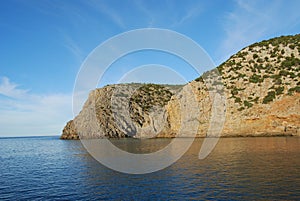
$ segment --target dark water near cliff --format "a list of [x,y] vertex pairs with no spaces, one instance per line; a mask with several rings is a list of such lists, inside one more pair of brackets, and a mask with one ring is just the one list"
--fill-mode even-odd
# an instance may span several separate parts
[[[300,200],[300,138],[286,138],[282,137],[272,138],[234,138],[220,139],[219,143],[210,156],[204,160],[198,160],[198,153],[203,139],[197,139],[189,151],[178,161],[172,166],[161,171],[145,175],[131,175],[119,173],[102,166],[90,156],[81,145],[80,141],[63,141],[55,137],[33,137],[31,138],[0,138],[0,199],[19,200],[29,199],[34,200],[76,200],[80,199],[87,200],[150,200],[155,199],[164,200],[168,199],[175,200],[193,199],[202,200]],[[158,144],[164,144],[164,139],[147,140],[142,146],[154,147]],[[133,143],[132,139],[122,142],[129,146]]]

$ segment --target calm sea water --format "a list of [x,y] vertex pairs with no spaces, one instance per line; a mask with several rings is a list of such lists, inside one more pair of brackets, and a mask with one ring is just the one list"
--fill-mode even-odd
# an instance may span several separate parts
[[[0,199],[17,200],[110,200],[158,200],[183,200],[187,199],[208,200],[300,200],[300,138],[293,137],[255,138],[230,138],[220,139],[218,144],[209,157],[204,160],[198,160],[198,153],[203,139],[197,139],[189,151],[178,161],[173,165],[161,171],[144,175],[131,175],[119,173],[102,166],[87,153],[79,141],[66,141],[60,140],[56,137],[30,137],[26,138],[0,138]],[[152,150],[169,142],[165,139],[156,139],[141,141],[129,139],[117,141],[113,143],[127,145],[123,147],[139,146],[144,150]]]

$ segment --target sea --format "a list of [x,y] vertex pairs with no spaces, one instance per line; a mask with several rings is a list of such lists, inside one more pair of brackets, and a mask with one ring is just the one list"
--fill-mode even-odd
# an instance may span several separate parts
[[[174,164],[162,170],[147,174],[125,174],[110,169],[102,165],[87,152],[80,141],[74,141],[60,140],[58,136],[50,137],[30,137],[0,138],[0,200],[300,200],[300,137],[260,137],[238,138],[221,138],[215,148],[207,158],[199,161],[198,156],[203,139],[196,139],[188,151]],[[124,147],[140,146],[144,150],[152,151],[169,143],[171,139],[146,139],[142,140],[134,139],[119,140],[111,141]]]

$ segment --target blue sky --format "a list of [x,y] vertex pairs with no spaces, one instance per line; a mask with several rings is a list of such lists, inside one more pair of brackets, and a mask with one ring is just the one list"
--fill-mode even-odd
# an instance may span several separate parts
[[[97,1],[73,0],[7,0],[1,1],[0,8],[0,136],[47,135],[59,135],[66,121],[73,118],[72,109],[72,95],[74,83],[78,72],[83,61],[93,49],[106,40],[116,35],[130,30],[142,28],[160,28],[174,30],[192,39],[204,48],[216,64],[223,62],[231,55],[251,43],[281,35],[288,35],[300,33],[300,1],[294,0],[286,1],[282,0],[266,1],[227,1],[217,0],[209,1],[195,0],[191,1],[151,0],[140,1],[112,0]],[[146,65],[154,62],[163,65],[175,65],[178,70],[184,72],[188,81],[197,77],[193,72],[185,71],[185,66],[175,59],[154,54],[152,61],[142,53],[128,58],[124,58],[106,77],[104,84],[116,82],[120,78],[116,76],[117,72],[125,73],[127,65]],[[123,69],[117,68],[123,65]]]

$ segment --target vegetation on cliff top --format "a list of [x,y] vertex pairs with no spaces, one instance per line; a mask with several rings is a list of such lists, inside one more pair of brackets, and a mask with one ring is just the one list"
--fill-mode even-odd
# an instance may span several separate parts
[[134,93],[130,98],[130,102],[133,102],[139,105],[143,110],[143,111],[147,112],[154,106],[158,106],[162,107],[167,104],[173,94],[172,92],[165,87],[157,84],[144,84],[134,92]]
[[142,126],[145,122],[146,121],[144,117],[145,117],[144,113],[149,114],[149,113],[153,107],[161,107],[161,108],[165,106],[171,98],[173,94],[170,90],[170,89],[164,86],[156,84],[144,84],[136,90],[134,92],[130,98],[129,106],[130,108],[130,115],[132,119],[136,122],[137,122]]
[[[234,101],[239,111],[249,108],[258,103],[267,104],[277,99],[279,99],[284,95],[291,95],[294,93],[300,93],[300,34],[293,36],[283,36],[255,43],[243,49],[236,54],[232,56],[224,63],[217,67],[218,70],[221,75],[224,88]],[[202,76],[194,81],[204,82]]]

